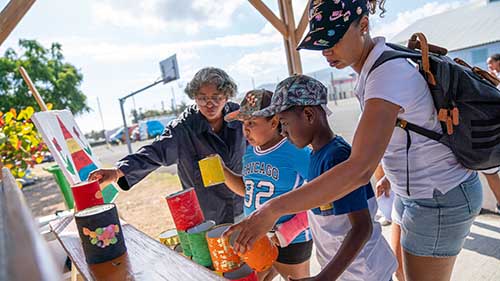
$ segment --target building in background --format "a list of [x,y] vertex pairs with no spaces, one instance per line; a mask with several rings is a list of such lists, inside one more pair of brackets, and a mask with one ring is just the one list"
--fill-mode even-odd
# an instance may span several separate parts
[[487,58],[493,54],[500,53],[500,0],[481,0],[462,7],[439,14],[427,17],[419,20],[395,36],[390,41],[396,43],[406,45],[407,40],[416,32],[421,32],[425,34],[429,43],[449,49],[448,55],[452,58],[458,57],[464,60],[473,66],[477,66],[483,69],[487,69],[486,62]]

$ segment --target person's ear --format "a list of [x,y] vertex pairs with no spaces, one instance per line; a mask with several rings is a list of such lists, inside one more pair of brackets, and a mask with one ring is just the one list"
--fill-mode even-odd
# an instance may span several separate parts
[[308,106],[303,109],[303,114],[307,123],[311,125],[315,120],[315,116],[316,118],[315,112],[313,108],[309,106]]
[[271,120],[271,126],[273,130],[278,128],[280,123],[279,118],[278,114],[277,116],[276,114]]
[[362,35],[364,35],[368,33],[369,31],[369,20],[368,16],[364,15],[360,20],[359,24],[359,28],[361,32]]

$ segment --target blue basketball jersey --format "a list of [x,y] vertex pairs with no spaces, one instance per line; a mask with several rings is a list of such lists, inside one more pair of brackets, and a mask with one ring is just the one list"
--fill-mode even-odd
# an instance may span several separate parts
[[[243,157],[243,166],[242,173],[246,191],[244,201],[244,212],[246,217],[270,199],[281,195],[301,186],[308,175],[310,156],[311,150],[308,148],[300,149],[295,146],[285,138],[274,146],[266,150],[260,150],[258,147],[248,146],[245,154]],[[307,229],[297,236],[291,243],[298,243],[308,241],[312,238],[309,229]],[[278,225],[291,219],[294,215],[287,215],[280,218],[277,222]]]

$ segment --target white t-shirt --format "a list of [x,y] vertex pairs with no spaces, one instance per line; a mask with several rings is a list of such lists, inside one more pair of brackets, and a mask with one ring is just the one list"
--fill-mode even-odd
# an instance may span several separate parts
[[[374,220],[377,209],[377,202],[371,185],[367,184],[358,188],[347,195],[333,202],[308,211],[309,226],[311,230],[316,250],[316,257],[322,269],[334,258],[352,227],[349,217],[351,213],[361,210],[369,209],[372,226],[372,235],[352,262],[339,277],[338,281],[385,281],[390,280],[397,267],[397,261],[389,245],[383,236],[380,224]],[[337,136],[328,144],[319,150],[312,153],[309,168],[309,174],[308,181],[311,181],[336,165],[348,159],[352,149],[341,137]]]
[[[407,193],[407,158],[406,154],[407,136],[405,131],[400,128],[395,128],[388,146],[382,160],[382,164],[386,175],[391,183],[391,187],[395,193],[403,197],[409,197],[415,199],[432,198],[434,189],[444,194],[466,180],[474,172],[462,166],[448,147],[429,138],[410,132],[411,140],[411,145],[408,156],[409,168],[410,197]],[[394,59],[383,64],[377,68],[367,77],[368,73],[375,62],[385,50],[391,50],[385,43],[385,38],[379,37],[374,38],[375,44],[362,69],[355,88],[355,93],[359,100],[363,110],[366,101],[373,98],[379,98],[400,106],[401,110],[397,117],[412,123],[433,131],[442,132],[430,92],[426,82],[414,66],[404,59]]]
[[[372,281],[389,280],[397,267],[397,261],[382,233],[381,225],[373,219],[377,211],[377,205],[376,198],[372,197],[368,202],[369,209],[373,222],[373,229],[372,236],[349,266],[341,275],[338,280],[345,281]],[[338,251],[351,227],[351,224],[347,214],[331,216],[325,216],[315,215],[312,211],[308,211],[308,215],[309,225],[313,235],[314,243],[316,247],[316,254],[318,262],[323,269]]]

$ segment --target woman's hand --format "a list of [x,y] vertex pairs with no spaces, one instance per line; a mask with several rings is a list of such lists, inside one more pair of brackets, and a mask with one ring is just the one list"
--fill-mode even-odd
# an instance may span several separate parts
[[272,200],[265,204],[239,223],[233,225],[225,231],[224,236],[229,237],[235,234],[233,248],[235,252],[244,253],[252,249],[253,243],[265,235],[272,229],[276,221],[281,216],[273,212],[270,203]]
[[386,176],[383,176],[376,184],[376,196],[379,197],[383,194],[387,197],[390,197],[390,183]]
[[92,181],[97,179],[100,185],[101,186],[107,186],[108,184],[117,182],[119,178],[124,176],[120,169],[116,168],[104,168],[96,170],[95,170],[90,173],[88,177],[88,180]]

